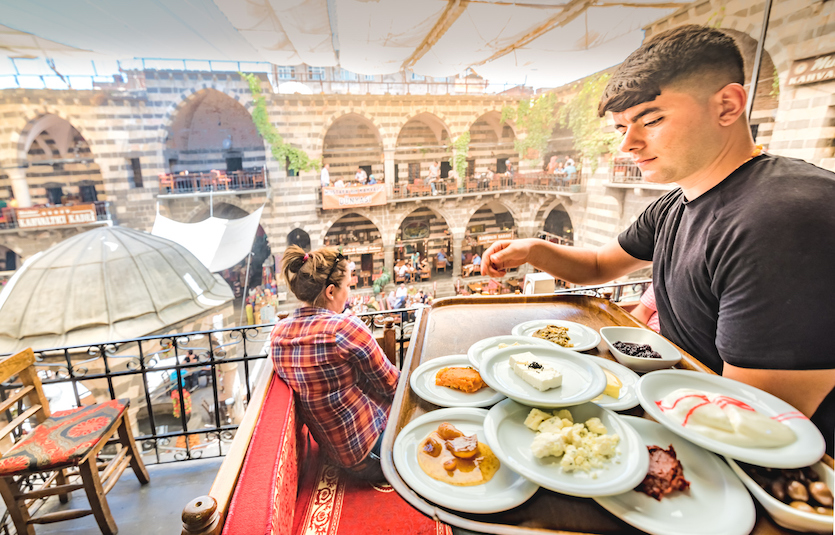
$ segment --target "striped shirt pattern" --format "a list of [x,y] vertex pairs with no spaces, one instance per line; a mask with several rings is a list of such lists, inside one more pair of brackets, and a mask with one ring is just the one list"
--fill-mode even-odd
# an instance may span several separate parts
[[343,467],[351,467],[363,461],[386,426],[388,413],[400,373],[389,361],[364,323],[355,316],[340,314],[319,307],[303,307],[296,310],[293,315],[277,323],[271,334],[271,355],[275,371],[294,391],[301,416],[317,442],[331,460]]

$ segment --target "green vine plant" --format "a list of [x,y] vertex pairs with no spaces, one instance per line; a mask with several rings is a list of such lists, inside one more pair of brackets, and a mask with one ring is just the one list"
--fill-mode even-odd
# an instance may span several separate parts
[[266,99],[262,96],[259,78],[253,74],[238,73],[247,81],[254,102],[254,106],[251,116],[257,130],[263,139],[269,143],[272,156],[278,163],[288,162],[288,169],[295,171],[308,171],[312,169],[320,170],[321,164],[320,159],[311,160],[305,151],[292,146],[286,143],[269,120],[266,103]]
[[779,100],[780,93],[779,74],[778,70],[776,66],[774,66],[772,82],[772,88],[770,94],[770,96],[776,100]]
[[449,160],[450,165],[456,172],[458,176],[458,187],[462,186],[467,168],[467,160],[469,151],[470,135],[469,131],[467,131],[458,136],[452,143],[453,153]]
[[[561,127],[567,127],[572,131],[574,148],[580,154],[582,159],[590,162],[592,174],[597,170],[599,156],[610,154],[615,152],[620,141],[620,136],[609,128],[605,119],[598,116],[597,110],[599,101],[610,78],[610,74],[603,74],[585,79],[576,95],[560,109],[559,119]],[[579,83],[574,86],[579,87]]]
[[556,109],[557,99],[555,93],[545,93],[535,98],[520,101],[516,107],[508,106],[503,107],[501,122],[506,123],[510,120],[515,122],[518,131],[526,133],[523,139],[518,137],[514,143],[515,150],[526,160],[533,162],[538,161],[545,152],[557,121]]
[[726,10],[724,5],[716,11],[712,13],[706,22],[705,26],[711,27],[717,29],[721,28],[722,23],[724,19]]

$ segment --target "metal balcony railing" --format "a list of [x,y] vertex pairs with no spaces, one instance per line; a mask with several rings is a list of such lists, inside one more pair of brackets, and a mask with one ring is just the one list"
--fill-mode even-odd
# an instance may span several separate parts
[[445,180],[434,183],[434,189],[430,182],[418,179],[411,183],[395,184],[393,198],[397,199],[421,197],[440,195],[444,196],[465,193],[507,191],[512,190],[531,190],[550,191],[568,193],[581,193],[585,187],[585,182],[581,174],[577,173],[570,177],[566,175],[555,175],[543,173],[526,173],[509,177],[503,174],[498,174],[491,178],[484,176],[469,177],[464,180],[460,189],[453,181]]
[[644,182],[642,175],[640,170],[632,158],[615,158],[612,163],[609,174],[610,181],[616,183],[629,183]]
[[266,168],[229,172],[223,171],[201,172],[192,172],[184,171],[179,173],[159,174],[159,195],[192,195],[213,192],[236,191],[261,190],[266,188],[267,179]]

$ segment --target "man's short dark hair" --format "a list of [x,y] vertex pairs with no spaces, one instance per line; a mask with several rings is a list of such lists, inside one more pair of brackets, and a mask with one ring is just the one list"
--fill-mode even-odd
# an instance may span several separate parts
[[653,100],[661,94],[662,88],[697,75],[705,75],[721,78],[725,85],[729,83],[744,84],[744,66],[742,56],[733,38],[720,30],[697,25],[684,25],[658,34],[634,52],[621,64],[605,88],[598,107],[598,113],[602,117],[606,111],[621,112],[631,107]]

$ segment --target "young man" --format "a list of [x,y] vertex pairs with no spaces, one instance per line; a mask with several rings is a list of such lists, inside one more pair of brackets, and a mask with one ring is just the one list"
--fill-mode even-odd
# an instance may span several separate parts
[[662,333],[721,375],[761,388],[787,401],[817,423],[827,442],[827,451],[832,454],[835,429],[835,352],[830,349],[831,320],[835,315],[835,193],[835,174],[801,161],[764,154],[754,145],[745,114],[743,60],[731,37],[718,30],[689,25],[661,33],[630,56],[611,79],[601,99],[599,113],[612,112],[617,130],[624,136],[620,149],[632,155],[646,181],[681,186],[653,202],[618,239],[597,249],[565,247],[542,240],[500,241],[483,254],[482,271],[492,277],[527,262],[561,279],[580,284],[604,283],[652,263],[656,300]]

